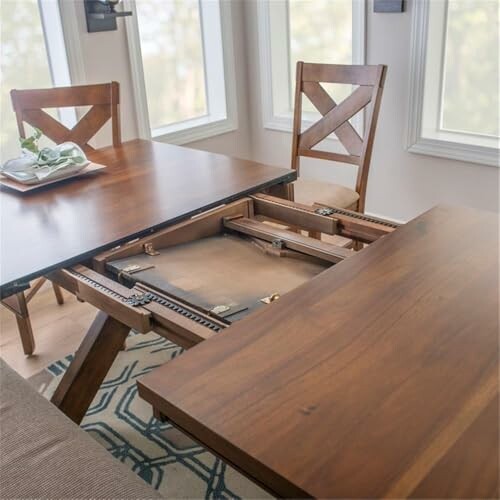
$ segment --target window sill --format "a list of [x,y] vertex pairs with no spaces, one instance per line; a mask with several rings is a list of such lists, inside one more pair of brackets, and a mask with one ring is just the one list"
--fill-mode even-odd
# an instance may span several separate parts
[[408,147],[407,151],[411,153],[420,154],[450,159],[479,164],[496,167],[500,167],[499,160],[499,150],[496,148],[467,144],[437,139],[424,138],[420,138]]
[[208,116],[194,119],[153,130],[151,133],[153,139],[160,142],[166,142],[172,144],[181,145],[227,133],[237,129],[237,124],[234,120],[229,118],[219,119],[215,119]]

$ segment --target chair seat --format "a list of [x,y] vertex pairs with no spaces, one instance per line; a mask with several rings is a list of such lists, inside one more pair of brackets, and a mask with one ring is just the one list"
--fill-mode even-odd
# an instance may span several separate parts
[[347,187],[337,184],[330,183],[308,179],[299,178],[294,184],[294,199],[299,203],[310,205],[317,203],[348,209],[356,210],[359,194],[355,191]]

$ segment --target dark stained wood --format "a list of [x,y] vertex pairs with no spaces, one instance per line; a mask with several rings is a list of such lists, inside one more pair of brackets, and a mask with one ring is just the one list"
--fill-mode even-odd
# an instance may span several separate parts
[[307,149],[300,149],[300,147],[297,151],[297,157],[303,156],[331,161],[340,162],[349,164],[358,165],[359,163],[359,157],[326,151],[322,151]]
[[[303,82],[303,91],[313,104],[321,113],[324,116],[337,106],[337,104],[318,82]],[[359,157],[362,151],[363,142],[361,138],[349,121],[346,121],[336,129],[335,135],[337,135],[348,152],[355,157]]]
[[498,496],[498,367],[499,289],[498,220],[497,214],[439,206],[376,242],[276,301],[258,314],[245,319],[139,380],[139,394],[171,421],[276,494],[288,497],[310,496],[319,498],[426,497]]
[[[301,132],[302,120],[302,95],[303,91],[302,84],[302,79],[303,61],[298,61],[296,67],[296,83],[294,107],[293,133],[292,136],[292,149],[291,168],[295,170],[299,171],[300,167],[300,156],[297,154],[299,138]],[[291,199],[293,199],[293,186],[291,192]]]
[[[74,268],[55,271],[48,275],[51,280],[75,295],[79,300],[88,302],[120,323],[141,333],[154,331],[175,343],[185,348],[189,348],[198,343],[209,338],[215,333],[206,322],[201,320],[210,320],[210,323],[222,328],[227,325],[171,297],[168,297],[146,285],[139,285],[129,288],[105,276],[83,266],[77,266]],[[167,298],[169,303],[181,307],[186,312],[194,312],[198,320],[190,314],[184,315],[171,310],[168,305],[153,302],[140,306],[131,306],[125,301],[134,295],[142,295],[146,293],[154,293],[159,300]],[[94,333],[91,329],[87,335],[92,337]],[[88,362],[99,362],[99,357]],[[84,363],[83,357],[77,363]],[[72,406],[67,399],[67,407]]]
[[[311,157],[350,164],[358,166],[355,190],[359,195],[357,211],[364,212],[369,169],[380,105],[387,67],[383,65],[342,65],[306,63],[300,61],[297,63],[291,168],[299,171],[301,156]],[[302,114],[302,96],[303,92],[323,116],[305,131],[301,132]],[[359,85],[347,98],[337,104],[321,85],[322,82],[344,84]],[[311,149],[332,133],[335,134],[346,150],[348,154]],[[364,109],[366,110],[364,131],[361,137],[351,125],[348,120]],[[324,201],[318,198],[318,202]]]
[[151,244],[156,250],[219,234],[222,228],[222,221],[224,217],[233,216],[238,215],[248,217],[250,213],[249,208],[251,202],[249,198],[244,198],[220,208],[209,211],[156,232],[152,235],[135,240],[130,243],[100,254],[93,259],[93,266],[98,272],[105,273],[107,268],[105,266],[107,261],[121,259],[143,253],[145,245]]
[[[112,122],[113,145],[118,147],[121,143],[119,112],[119,84],[115,82],[105,84],[39,89],[11,90],[11,98],[16,117],[20,137],[25,137],[24,121],[40,129],[43,134],[51,139],[57,144],[67,141],[71,141],[77,144],[88,153],[95,150],[88,143],[110,118]],[[87,106],[92,106],[76,125],[70,130],[45,112],[42,108],[61,108],[71,106]],[[33,337],[28,312],[22,316],[16,315],[25,352],[31,354],[34,348],[34,342],[25,340]],[[64,301],[62,293],[55,283],[53,287],[58,304],[62,305]],[[27,301],[36,294],[36,290],[44,283],[41,278],[35,284],[27,297]]]
[[299,227],[306,230],[320,232],[333,235],[337,233],[337,226],[336,222],[333,218],[320,215],[316,213],[313,208],[305,205],[301,205],[287,200],[278,199],[274,197],[262,194],[252,196],[255,215],[261,215],[269,218],[273,220],[279,220]]
[[303,63],[302,78],[303,82],[320,82],[339,83],[365,86],[376,85],[379,81],[379,66],[351,65],[322,64],[316,63]]
[[[20,136],[25,137],[24,121],[38,128],[48,137],[58,144],[67,141],[75,142],[87,152],[96,151],[88,143],[110,118],[112,122],[112,131],[113,143],[115,147],[121,144],[120,120],[119,115],[119,85],[116,81],[111,83],[42,89],[11,90],[11,98],[17,121]],[[43,108],[58,108],[88,105],[92,106],[76,125],[70,130],[44,111]]]
[[303,235],[286,229],[271,226],[257,220],[241,217],[234,219],[229,219],[224,221],[224,226],[228,229],[260,239],[271,242],[275,240],[281,240],[287,249],[293,250],[333,263],[337,263],[351,256],[353,252],[351,250],[312,238]]
[[[471,426],[465,430],[463,434],[442,459],[438,461],[426,477],[411,494],[412,498],[442,498],[446,497],[469,498],[500,498],[499,472],[500,468],[498,448],[500,419],[499,410],[499,399],[497,395],[481,413]],[[489,432],[483,432],[486,428]]]
[[[60,270],[52,272],[48,276],[53,282],[66,288],[69,292],[73,293],[80,299],[93,305],[102,311],[124,324],[140,333],[146,333],[151,330],[150,313],[141,307],[134,307],[126,303],[115,295],[106,294],[99,289],[92,285],[94,281],[105,287],[124,299],[131,297],[136,292],[109,278],[83,266],[77,266],[74,270],[78,272],[78,275],[71,274],[69,270]],[[87,279],[94,280],[88,283]]]
[[2,304],[15,314],[24,354],[29,355],[33,354],[35,347],[35,342],[27,304],[28,302],[24,292],[19,292],[2,300]]
[[[311,206],[262,194],[257,194],[252,196],[255,206],[255,215],[261,215],[299,226],[303,229],[329,234],[337,234],[343,237],[358,240],[363,243],[371,243],[383,236],[392,232],[400,225],[377,217],[362,214],[349,210],[317,204]],[[329,208],[333,210],[332,215],[320,215],[315,212],[320,208]]]
[[108,167],[102,173],[68,181],[25,195],[15,193],[2,187],[0,191],[1,220],[0,251],[2,258],[1,291],[5,295],[13,285],[31,280],[52,270],[74,264],[136,237],[141,237],[192,215],[280,183],[292,181],[297,177],[293,171],[197,150],[143,140],[133,140],[115,148],[110,147],[91,154],[91,159]]
[[70,418],[79,425],[118,353],[122,348],[130,328],[100,311],[96,317],[77,352],[74,359],[65,373],[54,394],[50,401],[57,406]]
[[300,135],[298,149],[310,149],[324,139],[334,131],[341,127],[352,117],[371,102],[372,91],[371,87],[361,86],[356,89],[351,95],[324,115],[322,119],[317,122]]

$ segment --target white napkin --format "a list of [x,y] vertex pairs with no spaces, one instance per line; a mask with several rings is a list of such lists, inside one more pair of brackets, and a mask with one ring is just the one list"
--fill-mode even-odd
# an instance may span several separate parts
[[70,142],[66,142],[51,148],[44,148],[37,155],[23,148],[23,156],[6,161],[0,169],[0,172],[22,172],[40,180],[46,180],[55,174],[61,175],[63,170],[72,169],[78,166],[82,168],[90,163],[89,162],[84,152],[77,144]]

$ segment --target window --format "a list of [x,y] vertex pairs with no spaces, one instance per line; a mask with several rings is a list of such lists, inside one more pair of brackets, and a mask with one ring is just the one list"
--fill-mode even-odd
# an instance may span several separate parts
[[498,166],[499,126],[499,97],[498,4],[496,0],[423,0],[414,4],[412,59],[408,140],[409,151]]
[[133,16],[127,20],[127,30],[136,98],[140,135],[176,143],[183,143],[235,129],[233,94],[234,76],[231,62],[230,3],[217,0],[136,0],[128,5],[135,11]]
[[[20,154],[17,126],[10,98],[10,89],[37,88],[70,85],[70,76],[58,4],[56,0],[45,0],[41,2],[34,0],[0,0],[0,13],[2,38],[0,58],[1,79],[0,92],[0,104],[2,111],[0,138],[0,162]],[[68,126],[73,126],[76,121],[74,109],[64,109],[59,112],[59,119]]]
[[[291,130],[295,84],[295,67],[297,61],[329,63],[336,64],[364,64],[364,0],[267,0],[258,3],[259,41],[260,46],[262,103],[265,127],[280,130]],[[322,84],[329,93],[339,101],[348,96],[353,90],[346,85]],[[311,103],[304,99],[304,117],[306,122],[318,120],[320,116]]]

